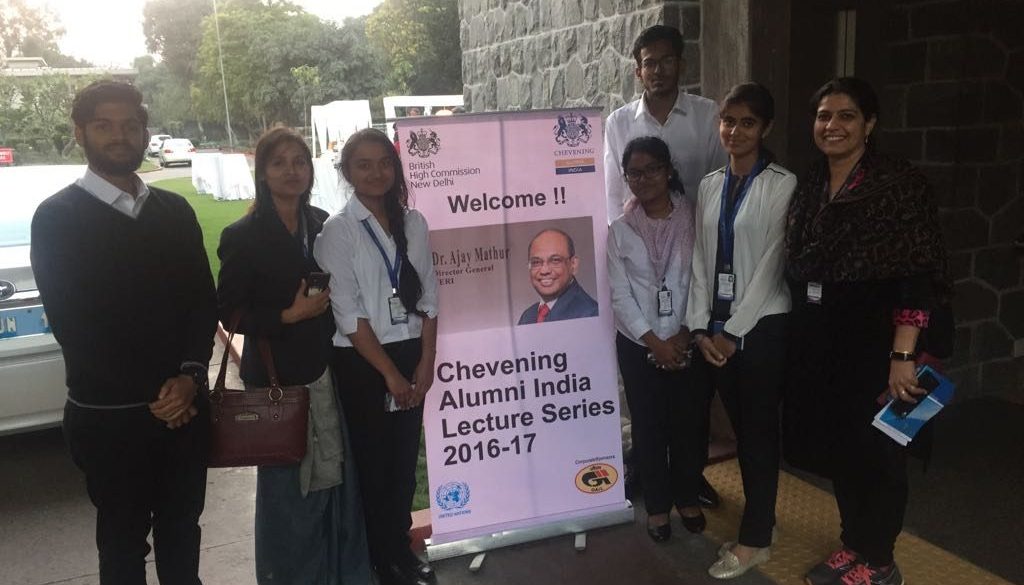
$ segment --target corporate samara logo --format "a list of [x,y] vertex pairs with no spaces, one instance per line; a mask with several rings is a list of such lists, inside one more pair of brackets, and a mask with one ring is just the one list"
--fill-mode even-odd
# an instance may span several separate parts
[[557,123],[553,129],[555,140],[559,145],[571,147],[577,147],[590,141],[592,133],[591,125],[585,115],[573,112],[565,114],[558,116]]
[[579,470],[575,478],[576,487],[582,492],[592,494],[604,492],[612,488],[617,482],[619,474],[616,468],[606,463],[595,463],[586,466]]
[[435,494],[435,500],[439,508],[444,511],[449,511],[458,510],[466,507],[470,500],[470,489],[468,484],[464,482],[454,481],[443,484],[438,487]]
[[421,128],[417,131],[410,131],[409,137],[406,141],[407,152],[411,155],[426,158],[438,153],[441,146],[439,137],[435,131]]

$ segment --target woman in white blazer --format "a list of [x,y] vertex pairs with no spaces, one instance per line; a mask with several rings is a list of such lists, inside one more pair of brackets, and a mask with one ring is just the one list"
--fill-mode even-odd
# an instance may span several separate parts
[[797,182],[794,175],[773,161],[762,142],[770,130],[775,108],[769,90],[754,82],[735,86],[723,100],[720,110],[720,139],[730,158],[728,166],[706,175],[699,186],[693,268],[686,319],[700,351],[694,367],[707,369],[721,397],[735,432],[746,502],[737,543],[724,543],[718,560],[708,569],[711,576],[724,579],[736,577],[769,558],[774,523],[779,461],[779,406],[785,363],[785,327],[791,301],[784,277],[784,242],[787,208]]

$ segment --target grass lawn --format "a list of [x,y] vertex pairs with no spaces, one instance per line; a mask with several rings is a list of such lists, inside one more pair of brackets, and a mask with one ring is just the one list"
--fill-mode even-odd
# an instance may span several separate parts
[[[222,230],[246,213],[252,201],[215,201],[211,195],[198,194],[193,187],[190,178],[178,178],[154,182],[153,185],[182,195],[194,209],[204,235],[204,243],[214,278],[216,280],[220,267],[217,251]],[[430,501],[426,467],[425,440],[421,437],[420,450],[416,472],[417,488],[413,501],[412,510],[428,509]]]
[[142,173],[158,170],[161,168],[157,163],[153,161],[146,157],[142,162],[140,167],[137,172]]
[[219,272],[220,266],[217,250],[222,230],[245,214],[251,204],[250,200],[230,201],[217,201],[210,195],[197,193],[193,187],[190,178],[177,178],[153,182],[152,185],[177,193],[185,197],[193,208],[203,232],[204,244],[209,259],[211,270],[215,280]]

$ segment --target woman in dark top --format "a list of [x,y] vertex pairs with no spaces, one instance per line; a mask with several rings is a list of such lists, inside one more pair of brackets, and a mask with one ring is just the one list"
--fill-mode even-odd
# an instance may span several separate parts
[[282,385],[308,385],[310,389],[310,442],[302,464],[286,466],[263,466],[258,469],[255,530],[257,582],[262,585],[287,583],[328,585],[369,582],[369,566],[358,496],[352,470],[343,449],[344,421],[334,397],[334,386],[328,364],[334,325],[329,308],[329,291],[307,295],[307,277],[320,270],[312,256],[313,244],[328,214],[308,204],[313,178],[311,154],[301,136],[285,128],[274,128],[263,135],[257,144],[255,158],[256,200],[249,214],[223,230],[218,254],[222,263],[218,288],[220,319],[229,328],[239,314],[237,332],[246,335],[241,364],[241,377],[247,387],[265,387],[270,383],[256,343],[261,336],[269,342],[279,380]]
[[903,579],[893,557],[894,542],[901,529],[908,493],[905,449],[870,425],[873,417],[887,398],[913,402],[923,391],[916,386],[915,362],[931,361],[950,352],[952,333],[945,251],[937,222],[936,205],[925,177],[911,164],[875,152],[872,139],[879,113],[877,96],[865,81],[844,77],[827,83],[813,96],[815,143],[824,155],[799,186],[790,206],[787,231],[788,274],[792,296],[790,360],[786,393],[784,443],[787,460],[831,479],[841,517],[843,546],[805,575],[810,585],[902,585]]

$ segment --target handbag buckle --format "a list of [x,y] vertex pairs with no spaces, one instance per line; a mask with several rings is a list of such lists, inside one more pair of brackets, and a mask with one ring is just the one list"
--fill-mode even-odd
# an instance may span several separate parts
[[280,402],[283,397],[283,391],[281,387],[277,386],[272,386],[268,391],[268,398],[272,403],[276,403]]

